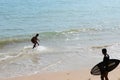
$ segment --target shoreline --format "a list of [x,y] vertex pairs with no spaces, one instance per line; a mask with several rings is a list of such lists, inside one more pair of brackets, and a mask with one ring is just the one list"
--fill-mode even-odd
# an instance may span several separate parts
[[[34,74],[30,75],[19,76],[7,78],[0,78],[0,80],[72,80],[70,79],[75,80],[81,80],[79,79],[84,80],[84,79],[85,78],[85,80],[89,80],[90,79],[89,76],[92,76],[88,73],[90,73],[89,70],[90,69],[79,69],[81,70],[77,70],[63,71],[53,72],[39,73]],[[85,74],[88,74],[86,75],[87,77],[84,77],[84,73]]]
[[[67,71],[53,72],[43,73],[39,73],[31,75],[27,75],[15,77],[9,78],[0,78],[0,80],[100,80],[100,76],[98,76],[100,75],[96,76],[90,74],[90,69],[89,68],[87,69],[83,69],[77,70]],[[110,74],[108,76],[109,80],[120,80],[120,75],[119,77],[120,71],[119,73],[120,67],[120,66],[118,67],[114,70],[108,73]]]

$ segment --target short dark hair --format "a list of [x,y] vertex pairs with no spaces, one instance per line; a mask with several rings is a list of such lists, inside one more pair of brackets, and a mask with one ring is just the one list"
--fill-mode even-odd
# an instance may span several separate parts
[[102,50],[103,53],[106,53],[107,51],[106,47],[105,49],[104,47]]
[[39,36],[39,34],[36,34],[36,36]]

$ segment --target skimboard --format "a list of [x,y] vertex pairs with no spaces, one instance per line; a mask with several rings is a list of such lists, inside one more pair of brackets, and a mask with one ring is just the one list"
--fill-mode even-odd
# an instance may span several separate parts
[[[104,63],[102,62],[99,63],[92,68],[90,73],[93,75],[101,75],[101,69],[105,68],[104,67]],[[109,72],[116,68],[119,64],[120,62],[120,60],[116,59],[110,59],[108,62],[107,71]]]

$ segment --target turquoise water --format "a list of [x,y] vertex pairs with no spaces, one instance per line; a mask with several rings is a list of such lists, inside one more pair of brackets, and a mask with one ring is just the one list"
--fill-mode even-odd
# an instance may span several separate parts
[[120,13],[119,7],[120,8],[119,2],[120,2],[119,0],[105,0],[103,1],[95,0],[54,0],[49,1],[49,0],[27,0],[17,0],[13,1],[9,0],[1,0],[0,3],[0,30],[2,33],[0,34],[0,38],[17,36],[20,35],[27,35],[38,32],[38,33],[42,32],[55,31],[61,31],[68,30],[72,28],[78,29],[82,27],[85,28],[101,28],[99,29],[107,28],[111,28],[109,29],[115,28],[119,28],[119,24],[120,18],[119,20]]
[[[120,4],[119,6],[120,0],[101,0],[103,1],[97,0],[0,0],[0,33],[1,31],[0,38],[0,77],[10,77],[27,74],[47,72],[50,71],[58,71],[76,69],[82,68],[87,66],[91,67],[98,62],[102,60],[101,49],[105,47],[106,48],[107,48],[112,58],[116,58],[120,59],[119,55],[120,39],[119,34],[120,36]],[[41,34],[40,35],[39,37],[40,41],[40,48],[38,47],[37,49],[33,50],[31,48],[33,44],[30,41],[31,37],[35,35],[37,33]],[[12,73],[8,73],[8,71],[10,72]]]
[[[41,33],[40,34],[41,39],[46,40],[47,36],[50,39],[54,38],[51,36],[56,34],[60,34],[64,32],[76,33],[80,35],[81,35],[81,32],[85,32],[85,33],[86,37],[89,37],[89,35],[86,35],[86,34],[93,33],[95,32],[96,36],[97,34],[100,35],[96,32],[103,32],[103,34],[101,34],[101,36],[105,35],[107,36],[112,34],[113,36],[111,37],[114,37],[114,33],[116,36],[116,34],[119,35],[120,23],[120,17],[119,19],[120,13],[119,7],[120,8],[119,2],[120,2],[119,0],[106,0],[102,1],[96,0],[54,0],[51,1],[47,0],[22,0],[17,0],[13,1],[9,0],[1,0],[0,3],[0,33],[1,31],[0,38],[0,44],[1,42],[3,46],[4,44],[2,43],[8,43],[12,41],[23,41],[27,39],[27,40],[37,33]],[[104,31],[107,31],[108,33],[109,34],[104,33]],[[83,36],[78,36],[75,38],[81,37],[85,37]],[[70,33],[65,33],[68,34]]]

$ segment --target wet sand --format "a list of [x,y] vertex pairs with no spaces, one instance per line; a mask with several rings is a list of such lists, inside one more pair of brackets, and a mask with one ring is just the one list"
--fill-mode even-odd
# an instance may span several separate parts
[[[6,78],[2,79],[2,77],[0,80],[100,80],[100,76],[95,76],[90,74],[90,69],[83,69],[81,70],[77,70],[69,71],[55,72],[42,73],[30,75],[18,76],[20,77]],[[116,69],[110,72],[108,76],[109,78],[109,80],[120,80],[120,67],[117,67]]]

